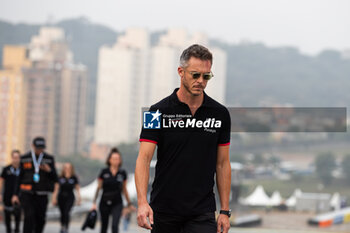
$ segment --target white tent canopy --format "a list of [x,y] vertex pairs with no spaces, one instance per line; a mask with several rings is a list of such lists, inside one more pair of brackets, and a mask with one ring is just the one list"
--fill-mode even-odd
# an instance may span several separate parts
[[339,210],[341,207],[341,199],[340,194],[336,192],[336,193],[333,194],[331,199],[330,202],[331,207],[335,210]]
[[270,203],[270,199],[264,190],[264,188],[260,185],[255,188],[255,189],[251,194],[244,199],[242,200],[243,204],[253,206],[269,206],[271,202]]
[[296,204],[297,197],[301,196],[302,192],[300,189],[296,189],[293,193],[286,201],[286,205],[289,207],[294,207]]
[[93,200],[96,190],[97,186],[97,180],[94,180],[93,182],[88,185],[81,188],[80,190],[81,198],[84,200]]
[[277,206],[281,204],[282,203],[282,199],[281,195],[279,191],[274,191],[270,199],[270,205],[273,206]]

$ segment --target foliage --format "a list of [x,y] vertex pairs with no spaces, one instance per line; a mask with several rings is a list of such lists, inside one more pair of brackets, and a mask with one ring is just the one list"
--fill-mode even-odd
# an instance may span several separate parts
[[333,178],[332,173],[336,165],[335,158],[335,156],[330,152],[325,152],[327,153],[323,153],[317,156],[315,160],[316,172],[317,175],[324,185],[330,185],[332,182]]
[[343,158],[342,165],[342,169],[345,176],[345,178],[350,185],[350,154],[348,154]]
[[265,161],[264,157],[260,154],[255,154],[254,157],[253,162],[252,160],[253,164],[258,165],[262,165],[266,162]]

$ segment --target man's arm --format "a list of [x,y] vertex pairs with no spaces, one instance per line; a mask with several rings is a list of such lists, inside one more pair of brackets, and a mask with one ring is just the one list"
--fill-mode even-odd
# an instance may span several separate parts
[[[218,146],[217,158],[216,173],[216,178],[217,186],[219,194],[221,206],[221,210],[229,210],[229,198],[231,186],[231,167],[229,157],[229,145],[225,146]],[[217,232],[221,232],[221,228],[222,228],[224,233],[227,233],[230,226],[229,219],[227,215],[224,215],[220,214],[218,218],[217,231]]]
[[98,185],[96,189],[95,195],[93,201],[93,205],[91,209],[94,210],[98,209],[97,208],[96,203],[99,193],[99,192],[102,188],[103,184],[103,180],[101,179],[97,179]]
[[57,205],[57,197],[59,189],[59,183],[55,183],[54,186],[54,190],[52,196],[52,205],[55,206]]
[[22,181],[22,178],[24,173],[22,157],[21,158],[20,165],[19,169],[20,168],[19,176],[17,176],[16,180],[15,178],[14,193],[11,199],[11,202],[14,206],[17,202],[17,204],[20,204],[19,198],[18,197],[20,189],[20,185]]
[[77,196],[77,200],[76,204],[79,205],[81,204],[81,199],[80,186],[81,185],[77,184],[75,186]]
[[0,204],[3,200],[2,196],[3,192],[3,188],[4,178],[2,177],[0,177]]
[[58,180],[55,164],[55,160],[53,156],[52,158],[52,163],[48,164],[44,164],[46,163],[40,165],[40,169],[48,173],[50,177],[50,179],[51,179],[56,183]]
[[[138,209],[137,218],[139,226],[148,229],[152,229],[151,224],[153,224],[153,212],[147,201],[147,191],[149,179],[150,162],[151,162],[156,146],[156,144],[149,142],[141,142],[138,157],[136,162],[135,175],[135,181],[137,193],[138,205]],[[148,223],[147,218],[149,219],[150,224]]]

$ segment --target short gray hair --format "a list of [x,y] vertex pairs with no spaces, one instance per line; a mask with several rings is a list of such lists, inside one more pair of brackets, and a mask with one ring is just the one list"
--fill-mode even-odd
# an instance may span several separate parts
[[209,60],[212,65],[213,58],[212,53],[205,47],[201,45],[195,44],[194,44],[192,45],[183,51],[180,57],[180,66],[185,68],[186,67],[188,66],[188,62],[192,56],[193,57],[194,57],[204,61]]

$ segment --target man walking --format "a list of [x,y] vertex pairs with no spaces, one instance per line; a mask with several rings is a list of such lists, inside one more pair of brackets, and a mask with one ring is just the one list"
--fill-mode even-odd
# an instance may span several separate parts
[[20,173],[15,194],[12,199],[12,203],[18,203],[20,202],[24,212],[24,220],[23,233],[42,233],[46,222],[46,213],[48,201],[48,194],[53,191],[55,183],[57,182],[57,177],[54,157],[48,154],[44,150],[46,147],[45,139],[42,137],[38,137],[33,140],[32,150],[21,157],[20,166]]
[[[212,61],[212,55],[208,49],[200,45],[195,44],[184,50],[180,58],[180,65],[177,70],[181,80],[180,88],[175,89],[173,93],[151,107],[148,113],[153,116],[149,124],[144,124],[140,137],[140,148],[135,171],[135,178],[138,200],[138,225],[149,230],[153,233],[201,233],[228,232],[230,215],[229,200],[231,177],[231,170],[229,158],[230,130],[230,117],[227,109],[207,95],[204,90],[208,82],[213,76],[211,71]],[[150,203],[146,200],[150,165],[156,147],[157,145],[157,161],[154,181],[152,187]],[[215,217],[216,204],[213,190],[215,173],[221,206],[217,223]],[[153,127],[156,121],[160,125]]]
[[12,205],[11,200],[14,193],[16,181],[19,175],[20,171],[19,167],[20,161],[20,152],[17,150],[13,150],[11,153],[11,160],[12,158],[11,164],[5,167],[4,168],[1,174],[0,181],[0,202],[3,202],[4,206],[4,212],[6,231],[8,233],[12,233],[11,221],[12,215],[15,220],[15,227],[14,232],[19,233],[19,228],[21,216],[21,211],[19,205]]

